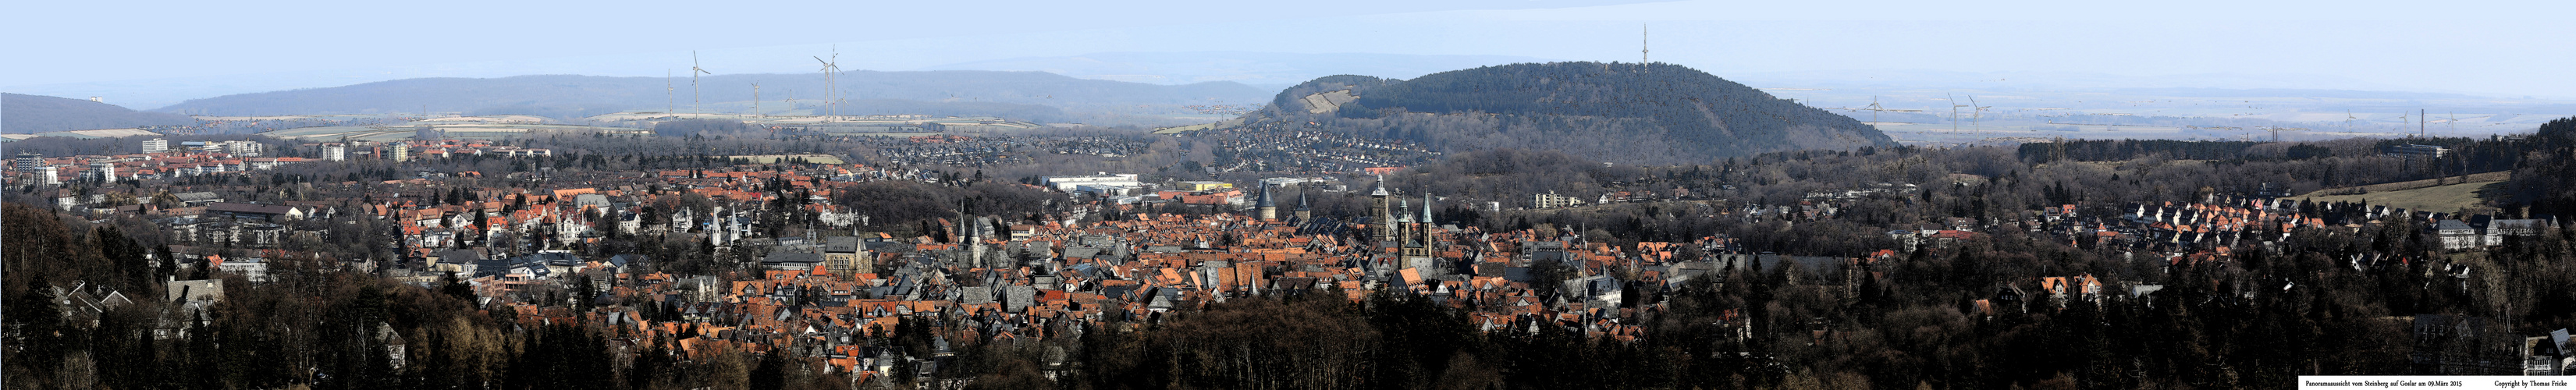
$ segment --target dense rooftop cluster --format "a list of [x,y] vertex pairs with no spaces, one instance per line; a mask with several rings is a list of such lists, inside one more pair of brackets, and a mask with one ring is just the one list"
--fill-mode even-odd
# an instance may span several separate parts
[[[2019,162],[1999,148],[1903,148],[1769,154],[1692,166],[1613,165],[1556,154],[1494,151],[1454,154],[1428,164],[1289,176],[1056,172],[1010,180],[881,163],[823,164],[801,154],[760,165],[706,150],[770,145],[709,137],[592,138],[571,140],[345,142],[262,149],[233,143],[181,144],[171,152],[13,160],[53,170],[59,185],[12,172],[7,250],[16,345],[82,345],[89,349],[22,351],[41,367],[123,373],[158,362],[200,370],[182,380],[116,375],[115,387],[355,387],[421,383],[426,387],[1112,387],[1142,383],[1213,387],[1422,387],[1451,382],[1491,387],[1995,387],[2101,382],[2113,387],[2235,387],[2318,372],[2556,373],[2576,361],[2568,343],[2545,337],[2572,317],[2569,232],[2537,205],[2416,210],[2275,195],[2320,184],[2239,179],[2316,167],[2383,183],[2427,173],[2374,168],[2442,158],[2386,155],[2254,161]],[[224,161],[245,153],[316,154],[336,148],[337,158],[192,176],[131,176],[82,183],[60,165],[107,160],[95,170],[165,170],[151,161]],[[942,136],[872,142],[1013,150],[1015,139]],[[1221,135],[1178,142],[1241,163],[1246,154]],[[2541,152],[2522,167],[2558,167]],[[1073,136],[1051,147],[1085,147]]]
[[877,155],[896,165],[940,165],[962,167],[980,167],[1026,165],[1035,162],[1033,155],[1076,155],[1114,158],[1144,153],[1150,143],[1128,138],[1092,136],[1050,137],[1020,136],[920,136],[916,137],[869,137],[862,143],[879,147]]
[[1419,165],[1438,158],[1440,153],[1401,139],[1358,136],[1336,132],[1317,130],[1317,125],[1306,123],[1264,122],[1233,128],[1206,131],[1208,136],[1217,140],[1219,154],[1213,168],[1224,171],[1269,172],[1348,172],[1367,167]]

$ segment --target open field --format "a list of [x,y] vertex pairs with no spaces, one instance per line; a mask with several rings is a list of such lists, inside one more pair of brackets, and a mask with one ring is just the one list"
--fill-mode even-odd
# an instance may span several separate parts
[[204,121],[254,121],[277,120],[314,119],[358,119],[376,117],[388,117],[400,115],[416,115],[417,113],[410,114],[338,114],[316,115],[273,115],[251,116],[208,116],[202,115],[192,116],[193,118]]
[[2309,194],[2300,199],[2322,202],[2366,202],[2371,205],[2380,205],[2417,211],[2448,212],[2481,205],[2481,194],[2501,184],[2502,180],[2486,180],[2455,184],[2386,191],[2373,191],[2369,193],[2356,195],[2320,195],[2328,191]]
[[1178,134],[1207,129],[1213,127],[1215,123],[1203,124],[1169,127],[1155,129],[1154,134]]
[[322,142],[346,140],[367,141],[388,141],[409,140],[416,136],[419,127],[428,126],[444,132],[445,137],[459,139],[508,139],[521,137],[532,131],[551,131],[618,134],[650,134],[647,129],[572,125],[538,124],[543,118],[531,116],[510,115],[483,117],[453,117],[411,122],[399,125],[373,126],[327,126],[284,129],[260,133],[273,138]]
[[2344,187],[2324,189],[2301,196],[2329,196],[2349,192],[2356,187],[2368,192],[2384,192],[2414,189],[2442,185],[2446,183],[2455,184],[2465,182],[2491,182],[2508,180],[2512,173],[2508,171],[2499,171],[2441,178],[2367,185],[2355,187]]

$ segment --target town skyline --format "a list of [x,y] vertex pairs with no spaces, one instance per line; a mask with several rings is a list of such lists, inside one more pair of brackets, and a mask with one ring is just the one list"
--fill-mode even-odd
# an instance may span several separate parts
[[0,390],[19,389],[1443,389],[2176,389],[2418,384],[2497,388],[2560,382],[2576,357],[2576,83],[2576,26],[2556,21],[2576,4],[2257,3],[2192,0],[2153,4],[1539,0],[1504,2],[1310,2],[517,3],[467,2],[334,4],[48,3],[12,7],[0,77]]

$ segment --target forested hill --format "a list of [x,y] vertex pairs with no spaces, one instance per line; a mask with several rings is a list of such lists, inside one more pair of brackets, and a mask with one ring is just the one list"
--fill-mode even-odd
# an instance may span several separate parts
[[1309,129],[1405,140],[1448,152],[1508,148],[1557,150],[1606,161],[1637,163],[1686,163],[1775,151],[1895,146],[1895,141],[1873,127],[1850,118],[1802,105],[1687,67],[1660,63],[1649,65],[1585,62],[1505,64],[1438,73],[1406,81],[1360,76],[1330,76],[1291,87],[1277,96],[1270,107],[1229,123],[1231,129],[1255,131]]
[[114,105],[84,100],[48,96],[0,93],[0,133],[31,133],[55,131],[124,128],[154,125],[192,125],[198,121],[186,116],[164,113],[140,112]]
[[[482,114],[530,114],[561,118],[587,116],[623,110],[661,110],[670,105],[687,110],[696,99],[704,110],[737,110],[756,97],[751,84],[760,83],[758,98],[775,110],[783,99],[793,98],[803,105],[817,105],[826,87],[821,74],[729,74],[698,77],[694,91],[689,78],[540,75],[493,78],[427,78],[396,80],[335,87],[231,95],[187,101],[155,111],[237,115],[266,114],[399,113],[425,110]],[[1133,113],[1140,104],[1177,110],[1178,106],[1195,104],[1237,104],[1258,101],[1266,91],[1231,82],[1167,85],[1081,79],[1042,72],[956,71],[884,72],[875,71],[844,71],[837,76],[841,97],[850,101],[843,109],[844,114],[902,114],[991,115],[1049,122],[1066,118],[1032,118],[1057,111]],[[885,112],[865,112],[871,107],[883,107]]]

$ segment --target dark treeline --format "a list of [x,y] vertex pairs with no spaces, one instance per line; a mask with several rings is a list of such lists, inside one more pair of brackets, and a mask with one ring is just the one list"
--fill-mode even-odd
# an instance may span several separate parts
[[1624,182],[1646,177],[1646,168],[1630,165],[1614,165],[1610,166],[1562,152],[1540,150],[1499,149],[1453,155],[1437,163],[1415,167],[1387,177],[1387,188],[1401,192],[1480,200],[1500,200],[1511,206],[1525,206],[1531,195],[1553,192],[1569,196],[1594,196],[1608,188],[1615,188]]
[[2160,140],[2069,140],[2051,143],[2026,143],[2019,146],[2019,155],[2023,160],[2035,163],[2047,163],[2062,160],[2085,161],[2124,161],[2154,155],[2172,159],[2201,160],[2215,160],[2237,158],[2243,155],[2247,148],[2260,144],[2255,142]]
[[[2506,191],[2487,195],[2494,202],[2465,209],[2420,211],[2550,215],[2576,215],[2576,191],[2566,190],[2575,176],[2576,120],[2559,120],[2531,136],[2490,140],[2440,139],[2455,148],[2440,158],[2394,156],[2381,153],[2392,141],[2362,139],[2295,143],[2077,141],[2069,150],[2087,150],[2108,164],[2054,161],[2053,144],[2027,144],[2009,154],[2001,148],[1922,149],[1909,147],[1773,153],[1703,165],[1647,166],[1604,164],[1558,152],[1503,149],[1458,154],[1387,177],[1389,188],[1416,198],[1426,192],[1441,199],[1441,221],[1493,231],[1524,229],[1542,225],[1615,242],[1686,240],[1717,232],[1740,238],[1749,249],[1813,255],[1849,255],[1879,243],[1867,237],[1844,239],[1842,232],[1870,232],[1942,224],[1948,217],[1969,217],[1986,223],[2010,223],[2045,207],[2074,204],[2086,215],[2126,215],[2129,205],[2197,201],[2220,195],[2304,194],[2328,188],[2417,180],[2515,169]],[[1652,192],[1684,203],[1595,205],[1561,210],[1510,210],[1530,206],[1531,195],[1552,192],[1591,202],[1610,192]],[[1895,189],[1878,183],[1917,185],[1911,194],[1879,192],[1842,202],[1831,220],[1793,222],[1787,216],[1817,209],[1809,195],[1850,190]],[[1790,212],[1742,223],[1720,222],[1760,207],[1784,208]],[[1802,231],[1785,240],[1752,231]],[[2342,224],[2353,216],[2310,211]],[[1505,211],[1490,212],[1487,202],[1497,202]]]
[[2515,166],[2510,184],[2516,201],[2530,203],[2533,212],[2564,216],[2576,216],[2576,118],[2563,118],[2546,123],[2534,134],[2520,144],[2527,149],[2520,149],[2521,159]]
[[[2000,217],[2070,203],[2117,216],[2110,208],[2145,203],[2200,200],[2213,195],[2305,194],[2323,189],[2493,172],[2554,161],[2538,153],[2513,153],[2506,150],[2545,150],[2545,135],[2498,142],[2480,141],[2437,159],[2383,154],[2373,140],[2202,146],[2186,143],[2107,141],[2082,141],[2100,158],[2129,157],[2095,164],[2053,160],[2050,144],[2027,144],[2016,150],[1987,147],[1936,149],[1906,147],[1773,153],[1696,165],[1608,165],[1556,152],[1501,150],[1462,153],[1388,177],[1390,188],[1413,193],[1425,192],[1466,203],[1500,202],[1504,208],[1531,206],[1532,195],[1551,191],[1590,202],[1610,192],[1653,193],[1664,199],[1721,201],[1728,210],[1754,206],[1797,206],[1812,193],[1895,188],[1915,184],[1914,196],[1865,198],[1844,209],[1847,217],[1885,226],[1924,222],[1943,216]],[[2525,192],[2524,198],[2507,200],[2498,207],[2516,207],[2537,202],[2538,192]],[[2173,153],[2214,153],[2211,159],[2177,159]],[[2495,160],[2502,155],[2525,155],[2511,160]],[[1929,201],[1929,208],[1909,206]],[[2540,177],[2538,171],[2519,176]]]
[[667,137],[688,137],[711,133],[735,136],[749,136],[752,129],[739,120],[684,119],[656,123],[653,128],[655,134]]
[[[2550,127],[2545,124],[2539,136],[2481,139],[2459,138],[2354,139],[2294,143],[2264,142],[2151,140],[2073,140],[2020,144],[2016,153],[2023,160],[2036,165],[2062,161],[2109,162],[2145,159],[2237,161],[2289,161],[2330,159],[2340,157],[2348,159],[2378,156],[2404,145],[2427,145],[2445,147],[2446,151],[2439,157],[2398,157],[2407,173],[2391,177],[2370,177],[2371,180],[2399,181],[2512,170],[2527,158],[2526,152],[2550,150],[2565,143],[2547,137]],[[2368,184],[2330,178],[2329,186]]]
[[835,107],[827,107],[822,104],[798,104],[797,108],[817,113],[825,113],[827,108],[840,115],[918,115],[941,116],[989,116],[1028,121],[1047,122],[1060,122],[1074,120],[1063,110],[1053,106],[982,101],[927,101],[892,99],[849,99]]
[[941,218],[956,220],[962,212],[974,215],[996,215],[1020,217],[1044,213],[1061,197],[1043,190],[1013,183],[987,180],[974,180],[970,178],[962,185],[941,185],[907,181],[883,181],[865,183],[836,192],[834,204],[849,205],[854,213],[867,217],[872,225],[901,227]]

